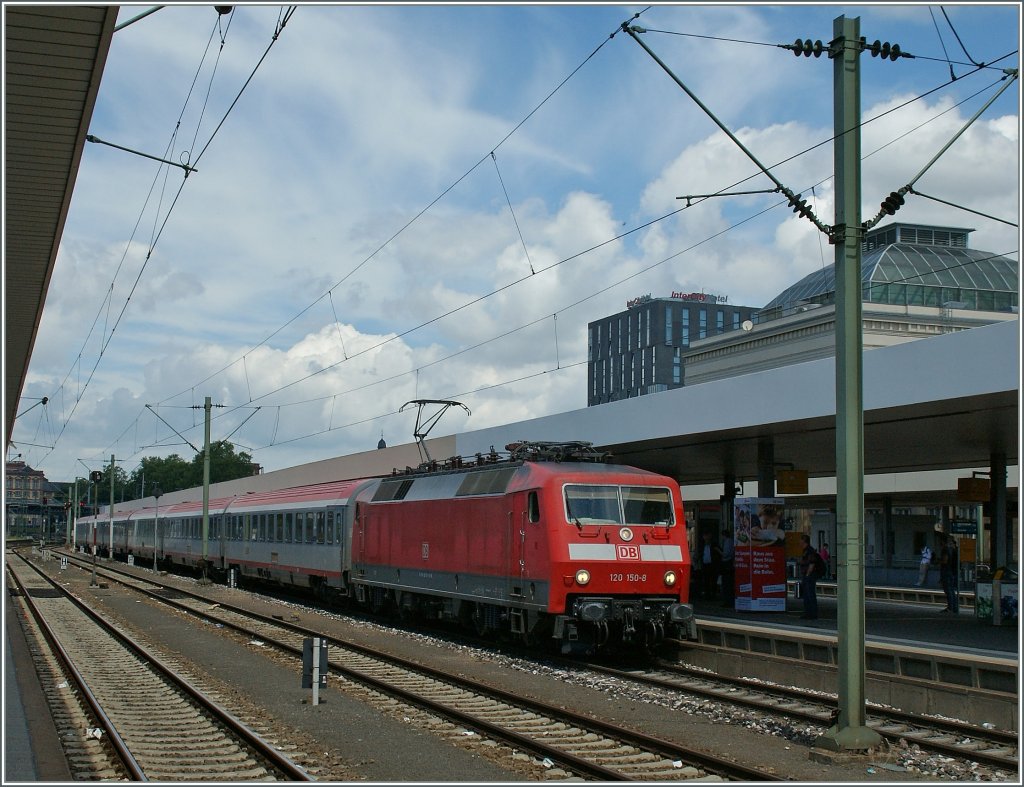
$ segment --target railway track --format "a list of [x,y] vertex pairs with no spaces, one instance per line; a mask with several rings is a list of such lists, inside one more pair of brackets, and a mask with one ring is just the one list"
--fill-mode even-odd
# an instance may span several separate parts
[[[718,676],[698,669],[662,662],[654,668],[617,668],[602,664],[562,661],[566,667],[581,667],[649,687],[681,692],[805,722],[831,726],[838,704],[836,698],[828,695],[809,694],[807,690],[771,685],[749,679]],[[1018,735],[1010,731],[991,729],[954,720],[913,714],[869,703],[866,724],[891,743],[898,744],[901,739],[917,745],[923,750],[946,756],[962,758],[1015,774],[1019,768]]]
[[[333,675],[382,696],[424,710],[475,733],[530,753],[539,761],[575,775],[608,781],[641,780],[707,780],[778,781],[778,775],[720,758],[636,731],[540,702],[532,701],[489,685],[395,657],[377,653],[355,643],[330,640],[330,670]],[[205,595],[167,587],[156,581],[105,567],[100,574],[179,610],[296,657],[301,656],[304,639],[322,634],[279,617],[261,615],[220,602],[213,603]]]
[[[662,662],[657,669],[641,668],[616,669],[604,664],[583,664],[575,660],[565,662],[567,669],[578,670],[584,667],[641,686],[706,698],[718,702],[756,710],[764,714],[829,727],[837,704],[834,697],[747,679],[722,677],[703,671]],[[913,744],[923,751],[976,763],[1016,774],[1018,767],[1017,734],[930,716],[919,716],[872,704],[868,724],[887,740],[899,745]],[[495,706],[492,713],[511,719],[513,728],[518,726],[517,714],[524,719],[523,726],[530,726],[519,705],[510,702],[511,710]],[[151,586],[150,594],[167,601],[180,595],[179,590],[165,590],[130,575],[125,581]],[[191,605],[189,613],[209,617],[209,601],[200,597],[192,603],[181,597],[179,604]],[[239,629],[250,635],[273,640],[272,633],[263,632],[251,622],[242,622]],[[654,747],[666,759],[670,758],[677,779],[680,760],[669,749]],[[602,734],[610,740],[623,740],[624,731],[609,730]],[[549,752],[533,749],[538,757],[562,763]],[[536,729],[548,738],[552,728],[540,720]],[[529,750],[526,740],[504,738],[518,747]],[[299,636],[320,636],[319,632],[297,629]],[[294,641],[282,644],[296,652],[300,646]],[[462,719],[461,723],[471,726],[469,717],[449,716]],[[280,628],[283,621],[273,620],[272,627]],[[437,679],[444,681],[452,676],[440,674]],[[559,724],[573,724],[570,720],[558,719]],[[375,677],[367,666],[364,676]],[[347,655],[343,657],[348,665],[354,660]],[[379,678],[386,683],[391,677],[384,675]],[[388,692],[383,684],[379,691]],[[426,668],[414,665],[420,672]],[[602,745],[591,740],[595,747]],[[491,731],[498,738],[499,731]]]
[[[86,737],[106,743],[103,747],[92,746],[87,759],[69,751],[69,759],[79,778],[179,781],[212,780],[217,782],[267,780],[311,781],[312,777],[208,696],[189,685],[190,677],[180,676],[124,633],[87,609],[49,577],[21,558],[8,559],[6,569],[18,596],[86,705],[80,712],[91,716]],[[65,718],[72,723],[80,722],[73,711]]]

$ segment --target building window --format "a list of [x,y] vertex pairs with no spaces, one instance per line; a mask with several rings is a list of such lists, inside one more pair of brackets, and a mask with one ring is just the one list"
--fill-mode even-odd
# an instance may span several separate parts
[[739,329],[740,325],[740,314],[737,310],[737,312],[733,312],[732,317],[732,326],[734,330]]
[[678,385],[681,381],[681,348],[677,347],[673,350],[672,371],[672,383]]
[[723,310],[717,310],[716,315],[716,329],[718,333],[724,332],[725,318]]
[[707,309],[699,309],[699,338],[703,339],[707,337]]
[[665,345],[671,345],[672,343],[673,322],[672,319],[672,306],[665,306]]

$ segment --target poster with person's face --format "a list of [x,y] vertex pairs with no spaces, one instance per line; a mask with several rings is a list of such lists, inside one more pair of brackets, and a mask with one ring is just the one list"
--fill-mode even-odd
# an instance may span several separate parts
[[734,506],[735,552],[734,563],[735,571],[734,586],[736,611],[785,611],[786,597],[786,581],[785,534],[782,525],[784,507],[782,498],[736,498]]

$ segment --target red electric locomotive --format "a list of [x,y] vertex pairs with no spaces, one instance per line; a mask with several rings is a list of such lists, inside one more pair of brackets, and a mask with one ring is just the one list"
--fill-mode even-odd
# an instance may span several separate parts
[[468,469],[457,459],[435,472],[408,473],[381,480],[356,492],[349,581],[356,597],[376,608],[392,606],[405,615],[460,619],[482,632],[506,632],[531,640],[557,640],[563,652],[592,652],[609,644],[649,650],[667,636],[696,636],[692,608],[687,603],[690,569],[689,550],[678,485],[666,477],[627,466],[606,465],[588,443],[532,443],[507,445],[511,459],[482,456]]

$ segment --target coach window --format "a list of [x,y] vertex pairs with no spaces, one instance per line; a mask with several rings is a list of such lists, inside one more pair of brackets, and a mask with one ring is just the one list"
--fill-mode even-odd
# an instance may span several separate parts
[[293,524],[294,516],[293,512],[285,512],[284,517],[284,534],[283,539],[285,543],[291,543],[293,540]]
[[274,540],[279,543],[284,540],[284,515],[282,512],[278,512],[275,516],[275,536]]
[[316,538],[315,525],[314,512],[308,510],[305,514],[305,527],[306,543],[315,543]]
[[528,518],[531,523],[535,523],[540,521],[540,515],[539,500],[537,491],[531,491],[528,495]]
[[324,544],[326,539],[325,530],[325,518],[323,510],[316,512],[316,528],[317,544]]
[[266,514],[258,514],[258,531],[259,533],[258,540],[262,542],[267,540],[267,529]]
[[334,544],[334,511],[326,511],[326,538],[327,544]]

